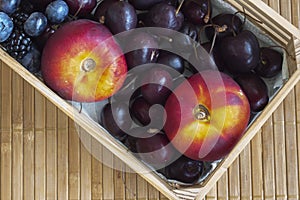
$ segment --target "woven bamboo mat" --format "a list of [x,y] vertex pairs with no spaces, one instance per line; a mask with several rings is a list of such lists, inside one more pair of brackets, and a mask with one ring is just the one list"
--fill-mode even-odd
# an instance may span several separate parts
[[[163,195],[139,176],[133,173],[124,173],[105,166],[91,155],[84,147],[79,138],[73,122],[19,76],[2,63],[0,63],[0,90],[1,94],[0,101],[0,143],[1,147],[0,162],[1,169],[0,174],[0,200],[16,199],[33,200],[48,199],[52,200],[77,199],[166,199]],[[205,199],[299,199],[300,175],[300,139],[299,135],[300,125],[300,82],[292,91],[237,159],[207,195]],[[300,27],[300,0],[265,0],[265,2],[296,26]],[[121,162],[91,138],[89,140],[92,147],[100,149],[107,161],[115,165],[122,165]]]

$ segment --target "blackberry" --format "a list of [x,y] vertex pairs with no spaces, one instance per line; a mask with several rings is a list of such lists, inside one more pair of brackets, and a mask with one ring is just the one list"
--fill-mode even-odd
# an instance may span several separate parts
[[17,11],[11,15],[12,20],[15,26],[15,28],[19,29],[23,29],[23,25],[29,16],[27,13],[21,11]]
[[19,61],[30,51],[32,43],[32,41],[31,37],[26,34],[24,30],[23,25],[27,18],[28,18],[28,14],[18,11],[14,13],[13,13],[11,17],[14,24],[14,28],[13,31],[10,36],[5,42],[1,43],[3,47],[6,51],[9,54],[14,58]]
[[5,49],[11,56],[19,61],[20,60],[24,57],[31,48],[32,41],[31,41],[30,37],[27,36],[24,31],[20,31],[19,29],[14,29],[13,33],[10,36],[2,45]]

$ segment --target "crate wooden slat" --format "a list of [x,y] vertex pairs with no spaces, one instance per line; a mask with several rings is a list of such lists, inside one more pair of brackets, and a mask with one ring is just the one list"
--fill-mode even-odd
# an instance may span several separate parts
[[[117,197],[125,199],[165,199],[164,195],[156,190],[139,175],[126,173],[125,178],[126,185],[120,186],[121,180],[116,176],[117,172],[105,166],[87,153],[80,141],[73,120],[82,115],[73,115],[77,110],[65,114],[59,110],[63,110],[65,105],[68,109],[69,104],[55,105],[60,102],[58,98],[50,101],[44,97],[45,94],[52,95],[51,91],[42,91],[33,89],[25,80],[24,83],[16,83],[24,87],[15,89],[13,81],[17,75],[1,62],[0,85],[1,90],[0,107],[1,134],[0,138],[1,150],[1,156],[0,160],[1,170],[0,176],[1,182],[0,193],[0,199],[11,199],[20,195],[24,199],[42,199],[48,197],[54,197],[54,199],[63,199],[67,196],[71,199],[113,199]],[[266,123],[258,132],[252,141],[242,152],[237,160],[233,158],[216,175],[216,179],[223,175],[217,184],[211,184],[212,189],[206,199],[237,199],[244,198],[263,199],[288,198],[299,198],[299,165],[294,165],[300,161],[299,149],[300,145],[300,140],[297,134],[300,129],[300,88],[299,84],[290,92],[286,91],[287,97],[275,112],[273,116],[268,118]],[[267,8],[267,12],[279,12],[296,26],[298,22],[299,0],[263,0],[277,10],[274,11]],[[282,36],[282,44],[292,43],[287,32],[296,32],[296,29],[286,29],[281,30],[278,35]],[[16,108],[12,105],[18,102],[18,91],[22,91],[24,102]],[[196,189],[178,191],[179,193],[196,195]],[[279,144],[284,145],[285,150],[284,154],[274,155],[281,150],[275,146]],[[23,116],[23,122],[21,130],[17,129],[19,118]],[[285,20],[278,18],[272,20],[279,24],[284,24]],[[278,115],[284,116],[281,125],[277,124]],[[21,72],[26,75],[27,80],[35,81],[35,77],[27,77],[27,72]],[[91,139],[92,147],[99,145],[95,139]],[[13,177],[14,173],[23,174],[23,178],[19,177]],[[48,121],[50,116],[55,116],[55,122]],[[13,186],[13,182],[18,180],[24,182]],[[114,157],[105,153],[104,155],[115,161]],[[20,133],[25,137],[21,138],[13,133]],[[270,155],[272,162],[265,165]],[[251,175],[250,180],[245,176],[249,171]],[[8,65],[14,65],[14,61],[8,60]],[[23,107],[22,114],[16,111]],[[285,179],[284,183],[280,183],[279,178]],[[227,167],[233,162],[235,163],[228,170]],[[279,161],[279,158],[284,158],[284,163]],[[13,167],[20,162],[22,166]],[[290,147],[292,151],[287,151],[286,147]],[[270,178],[265,172],[270,171]],[[257,7],[265,8],[259,3]],[[254,1],[246,1],[252,5]],[[291,53],[293,50],[292,45],[290,45]],[[298,50],[298,64],[300,51]],[[161,187],[169,188],[165,184]],[[242,148],[236,151],[241,152]],[[283,98],[278,98],[280,102]],[[17,130],[22,132],[13,132]]]
[[11,88],[12,76],[12,72],[9,68],[1,66],[1,91],[3,91],[1,97],[1,136],[0,134],[1,140],[1,191],[1,199],[11,199],[12,195],[12,190],[11,186],[12,182],[12,125],[11,123],[12,119],[12,113],[11,109],[12,99]]
[[46,143],[46,133],[45,135],[46,130],[45,126],[46,116],[46,100],[41,93],[35,92],[35,104],[34,111],[35,127],[34,129],[35,135],[34,139],[35,143],[34,145],[35,147],[34,151],[35,155],[34,169],[35,173],[35,181],[34,179],[35,187],[35,199],[39,199],[46,198]]
[[35,139],[34,128],[35,123],[34,122],[34,91],[33,87],[26,82],[24,80],[24,87],[23,91],[24,101],[23,107],[24,105],[23,116],[24,122],[23,126],[24,132],[23,131],[24,136],[23,141],[23,164],[24,168],[23,177],[23,190],[24,190],[23,194],[24,200],[30,200],[34,199],[34,189],[35,191],[34,182],[34,178],[33,174],[35,173],[34,168],[35,159],[34,154],[35,147],[34,144]]

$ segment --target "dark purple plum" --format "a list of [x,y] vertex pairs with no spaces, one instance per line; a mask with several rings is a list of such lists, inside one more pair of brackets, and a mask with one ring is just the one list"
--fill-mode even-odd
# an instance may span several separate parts
[[221,40],[220,53],[228,71],[234,74],[243,73],[248,73],[256,67],[259,61],[259,49],[260,49],[258,40],[254,34],[251,31],[245,30],[234,36],[227,36]]
[[108,7],[106,12],[105,15],[105,22],[106,26],[110,29],[113,34],[117,34],[121,32],[130,30],[136,28],[137,24],[137,16],[136,12],[134,8],[130,3],[123,1],[119,1],[115,3],[114,3],[109,7]]
[[261,49],[260,47],[260,60],[258,64],[254,69],[257,74],[261,76],[266,78],[270,78],[275,76],[279,74],[281,71],[282,70],[283,58],[282,54],[275,50],[271,48],[266,47],[262,47]]
[[65,0],[69,7],[69,12],[71,15],[78,16],[84,16],[90,14],[96,6],[97,5],[97,1],[95,0]]
[[133,51],[124,51],[129,53],[125,54],[126,59],[128,68],[131,69],[137,66],[150,63],[155,63],[159,54],[158,45],[157,41],[153,38],[153,36],[147,33],[143,32],[135,32],[137,33],[133,33],[128,41],[126,48]]
[[119,1],[120,0],[103,0],[105,1],[101,1],[97,6],[95,10],[94,15],[97,20],[98,21],[102,23],[103,25],[105,22],[105,14],[108,8],[113,4]]
[[179,10],[178,14],[177,11],[175,7],[164,2],[155,5],[150,9],[147,15],[147,17],[145,21],[145,25],[149,27],[158,27],[170,29],[178,31],[181,27],[183,23],[184,19],[183,15]]
[[185,183],[192,184],[197,182],[202,174],[203,174],[204,169],[204,165],[202,161],[193,160],[184,156],[179,157],[179,158],[163,169],[161,171],[164,176],[168,179],[175,180]]
[[158,168],[162,168],[164,167],[174,160],[178,156],[178,152],[177,151],[172,145],[165,134],[160,132],[154,135],[147,138],[137,138],[136,143],[136,149],[140,158],[147,163],[153,166]]
[[[180,74],[182,74],[184,71],[184,61],[182,57],[171,52],[167,51],[161,50],[157,60],[157,63],[162,64],[169,67],[174,70],[175,70]],[[173,74],[171,71],[171,75],[173,76]],[[175,74],[175,76],[177,75],[179,74]]]
[[210,23],[213,25],[218,25],[216,26],[221,27],[225,25],[227,28],[226,27],[225,31],[219,32],[212,26],[205,28],[205,32],[207,37],[210,41],[212,41],[215,33],[218,35],[216,35],[217,39],[221,39],[222,38],[230,35],[232,36],[239,33],[241,31],[242,31],[243,22],[242,21],[237,15],[229,13],[220,13],[212,18]]
[[185,0],[185,1],[182,6],[182,12],[189,22],[194,23],[192,24],[203,26],[201,25],[207,24],[210,17],[210,0],[196,0],[198,1],[192,0]]
[[100,120],[100,121],[103,126],[111,135],[120,140],[124,139],[125,135],[126,137],[126,132],[130,129],[132,124],[132,120],[129,113],[129,108],[128,104],[121,102],[112,102],[114,103],[109,103],[105,105],[101,113]]
[[148,71],[144,75],[142,80],[141,93],[144,98],[148,103],[152,105],[155,104],[161,104],[163,106],[171,92],[172,86],[172,77],[165,67],[154,67]]
[[244,92],[248,99],[250,104],[251,111],[254,112],[259,112],[263,110],[268,103],[269,102],[268,89],[266,83],[257,74],[253,73],[250,73],[246,74],[241,74],[235,77],[236,82],[238,83]]

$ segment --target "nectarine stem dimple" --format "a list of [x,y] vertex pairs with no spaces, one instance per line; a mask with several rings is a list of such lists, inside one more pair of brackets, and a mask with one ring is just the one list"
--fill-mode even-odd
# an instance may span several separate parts
[[86,72],[92,71],[96,66],[96,62],[92,59],[90,58],[88,58],[84,60],[83,61],[81,65],[81,69]]
[[198,104],[200,105],[195,106],[195,108],[193,110],[193,114],[195,118],[195,119],[203,121],[209,121],[210,119],[210,114],[208,110],[205,106]]

